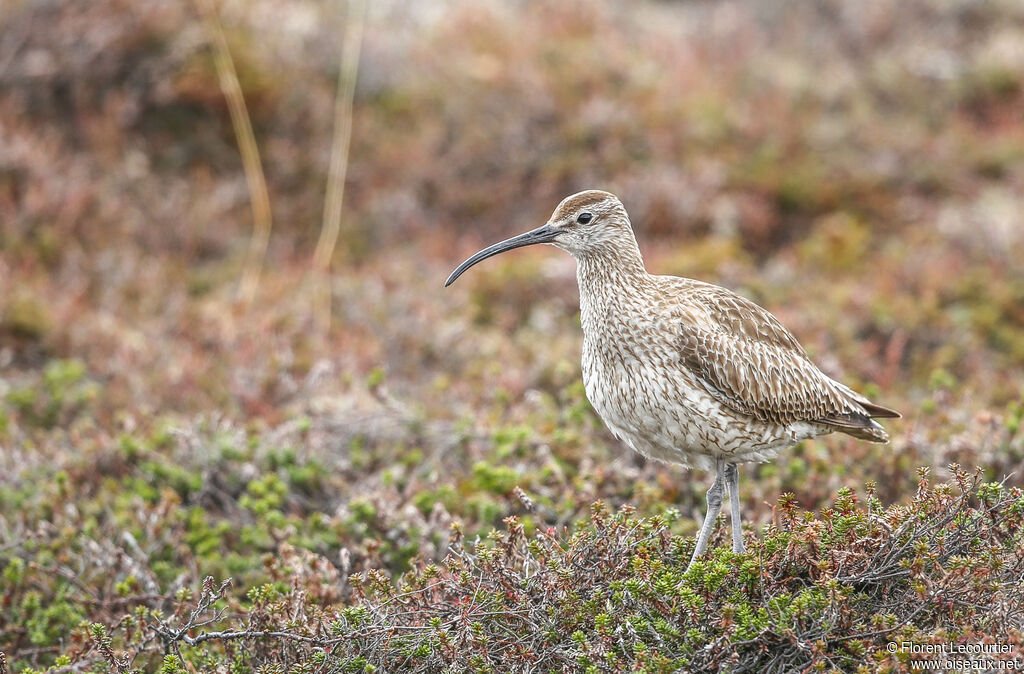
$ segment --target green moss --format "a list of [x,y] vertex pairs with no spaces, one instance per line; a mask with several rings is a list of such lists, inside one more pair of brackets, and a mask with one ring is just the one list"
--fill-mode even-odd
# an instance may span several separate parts
[[822,218],[807,237],[800,242],[799,249],[807,264],[822,268],[838,270],[851,269],[859,265],[869,252],[871,245],[871,231],[863,221],[846,212],[837,212]]
[[27,339],[40,340],[46,338],[53,328],[53,320],[43,301],[32,295],[24,293],[10,299],[0,318],[0,333],[7,333],[14,336]]
[[450,485],[443,485],[434,490],[428,490],[417,493],[413,498],[413,502],[420,511],[425,515],[429,515],[437,503],[443,505],[447,510],[452,511],[458,510],[458,504],[456,490]]
[[512,491],[522,477],[512,469],[504,466],[496,466],[483,461],[479,461],[473,465],[473,475],[475,487],[480,490],[497,494],[506,494]]
[[140,463],[140,471],[146,478],[150,486],[158,491],[164,488],[170,488],[183,497],[200,490],[202,486],[202,476],[194,471],[176,464],[154,459]]
[[515,426],[500,429],[495,432],[493,438],[493,452],[498,459],[506,459],[512,456],[522,456],[529,447],[529,441],[533,434],[533,429],[528,426]]
[[60,424],[68,425],[77,417],[83,414],[97,399],[101,391],[99,385],[85,378],[85,365],[81,360],[50,360],[43,371],[42,380],[31,386],[11,390],[6,397],[9,404],[17,410],[20,418],[30,426],[48,430]]
[[19,623],[23,625],[27,633],[29,642],[34,645],[39,646],[52,644],[66,637],[72,629],[85,619],[86,615],[82,607],[70,597],[70,589],[62,584],[53,597],[43,601],[43,597],[37,592],[28,592],[17,611]]

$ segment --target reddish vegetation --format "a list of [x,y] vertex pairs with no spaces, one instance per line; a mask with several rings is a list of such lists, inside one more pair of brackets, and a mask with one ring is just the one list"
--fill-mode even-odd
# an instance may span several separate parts
[[[139,654],[129,668],[153,669],[198,601],[224,618],[186,634],[245,629],[321,635],[288,651],[270,637],[185,644],[165,669],[209,670],[243,655],[242,669],[270,661],[310,663],[324,644],[353,668],[525,667],[623,669],[732,661],[739,670],[817,663],[840,669],[910,666],[880,653],[889,637],[842,638],[898,622],[909,639],[1019,642],[1020,617],[995,610],[1020,559],[1019,492],[1024,462],[1024,226],[1024,16],[1018,2],[829,2],[807,6],[706,3],[531,2],[369,3],[340,243],[333,261],[331,331],[314,331],[310,262],[320,224],[331,137],[341,20],[330,3],[223,2],[223,21],[266,170],[276,223],[256,302],[244,307],[235,295],[253,223],[231,122],[198,16],[190,2],[10,2],[0,8],[0,647],[8,669],[63,667]],[[609,437],[581,394],[573,262],[554,251],[529,250],[488,261],[449,291],[440,287],[450,269],[480,245],[536,226],[565,194],[594,186],[622,196],[652,271],[692,276],[734,288],[775,312],[828,372],[905,414],[883,448],[836,436],[801,445],[771,464],[744,469],[744,507],[764,540],[741,562],[720,550],[721,579],[664,577],[685,554],[706,476],[637,460]],[[957,504],[968,514],[942,531],[922,532],[895,580],[875,583],[864,560],[905,540],[871,525],[885,503],[891,527]],[[473,604],[474,581],[509,621],[486,622],[481,638],[504,639],[508,660],[469,662],[484,651],[471,627],[447,628],[449,607]],[[835,618],[823,634],[757,618],[782,593],[801,593],[800,615]],[[526,633],[509,607],[528,574],[523,616],[554,615],[551,630],[526,645],[504,635]],[[636,580],[629,602],[572,615],[558,612]],[[434,619],[443,624],[427,638],[376,650],[375,638]],[[807,548],[848,506],[849,528],[819,549]],[[964,499],[948,463],[983,468]],[[778,519],[784,491],[817,516]],[[631,517],[587,514],[598,500],[637,509]],[[455,551],[432,596],[425,568]],[[844,558],[856,562],[859,581],[832,588]],[[844,501],[876,482],[877,510]],[[950,486],[916,492],[919,465]],[[403,614],[389,598],[404,583],[416,590]],[[359,619],[363,637],[316,627]],[[636,617],[652,624],[649,632],[614,633]],[[959,536],[977,525],[988,552]],[[495,548],[471,543],[497,527]],[[744,602],[720,588],[749,587]],[[470,542],[452,547],[454,525]],[[560,561],[557,546],[581,552]]]

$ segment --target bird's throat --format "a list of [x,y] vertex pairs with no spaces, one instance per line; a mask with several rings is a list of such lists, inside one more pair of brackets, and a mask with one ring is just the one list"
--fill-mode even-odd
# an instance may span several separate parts
[[602,248],[596,248],[577,256],[577,278],[580,286],[581,294],[585,290],[597,290],[609,287],[624,289],[646,285],[649,280],[640,251],[635,244],[629,248],[606,250]]

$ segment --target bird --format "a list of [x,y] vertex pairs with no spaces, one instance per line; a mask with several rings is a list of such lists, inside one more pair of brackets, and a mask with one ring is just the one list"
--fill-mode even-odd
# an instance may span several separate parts
[[582,333],[582,376],[587,399],[614,436],[645,457],[715,473],[706,495],[706,515],[698,533],[688,570],[705,554],[727,488],[730,500],[733,552],[745,553],[740,507],[738,464],[773,460],[780,452],[806,439],[838,431],[868,442],[887,443],[890,437],[876,418],[900,418],[900,413],[875,403],[820,371],[794,336],[767,310],[726,288],[694,279],[648,274],[626,209],[614,193],[589,189],[564,198],[544,225],[487,247],[465,260],[446,278],[445,287],[482,260],[524,246],[549,243],[571,254],[576,259]]

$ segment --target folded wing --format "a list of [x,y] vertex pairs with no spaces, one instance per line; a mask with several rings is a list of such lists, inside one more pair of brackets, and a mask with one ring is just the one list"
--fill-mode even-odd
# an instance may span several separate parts
[[887,442],[888,434],[873,418],[900,417],[897,412],[875,404],[846,386],[828,377],[813,364],[797,341],[773,315],[757,305],[723,288],[695,282],[688,291],[707,311],[707,320],[696,321],[681,319],[678,326],[680,358],[711,396],[728,408],[762,421],[786,424],[800,421],[818,423],[859,438],[876,442]]

